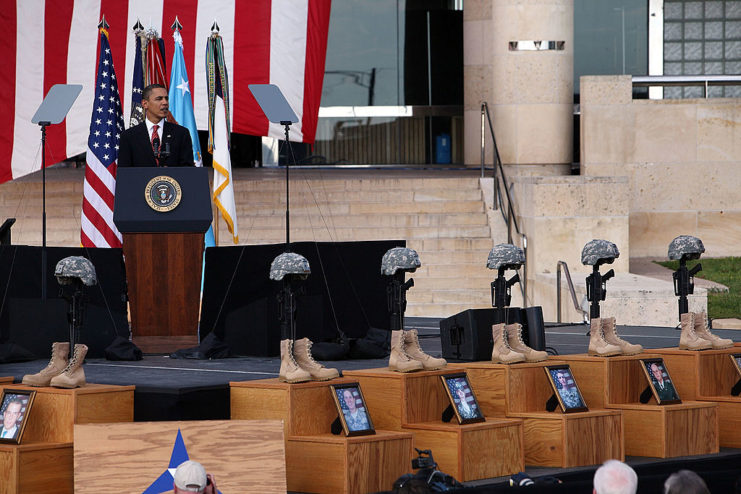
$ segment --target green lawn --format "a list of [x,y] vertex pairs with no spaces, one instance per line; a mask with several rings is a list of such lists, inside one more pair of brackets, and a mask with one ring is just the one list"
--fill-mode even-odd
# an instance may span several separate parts
[[[703,270],[698,273],[696,277],[705,279],[720,283],[728,287],[728,292],[708,291],[708,316],[713,319],[724,318],[741,318],[741,257],[726,257],[728,258],[701,259],[697,261],[689,261],[687,265],[689,270],[698,262],[702,264]],[[666,261],[657,263],[673,270],[678,269],[679,261]]]

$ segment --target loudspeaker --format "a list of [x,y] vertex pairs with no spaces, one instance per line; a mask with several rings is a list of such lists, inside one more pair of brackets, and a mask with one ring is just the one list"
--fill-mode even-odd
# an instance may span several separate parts
[[491,329],[492,325],[504,322],[508,324],[519,323],[523,326],[523,340],[525,344],[536,350],[545,350],[545,342],[544,325],[541,306],[525,308],[508,308],[504,310],[492,308],[480,309],[468,309],[440,321],[440,329],[442,352],[444,358],[449,359],[471,361],[490,361],[493,346],[492,333]]

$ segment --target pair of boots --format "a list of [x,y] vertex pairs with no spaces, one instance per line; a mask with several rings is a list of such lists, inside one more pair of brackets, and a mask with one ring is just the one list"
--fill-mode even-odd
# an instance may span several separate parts
[[39,372],[35,374],[25,375],[22,380],[22,384],[33,386],[50,386],[70,389],[79,387],[86,384],[85,375],[83,368],[83,362],[88,350],[87,346],[83,344],[75,344],[72,360],[68,358],[70,346],[68,342],[55,342],[52,346],[52,356],[47,366]]
[[522,339],[522,328],[521,324],[517,323],[507,325],[500,323],[492,326],[493,345],[492,356],[492,362],[508,364],[522,362],[539,362],[547,359],[547,353],[544,351],[537,351],[527,346]]
[[304,382],[313,380],[320,381],[329,380],[340,376],[336,368],[327,368],[315,361],[311,353],[312,342],[307,337],[299,340],[283,339],[280,344],[281,362],[278,381],[292,383]]
[[391,337],[391,350],[389,360],[389,369],[400,372],[410,372],[422,370],[435,370],[443,368],[447,365],[447,361],[442,358],[435,358],[425,353],[420,347],[417,330],[393,330]]
[[721,349],[733,347],[733,341],[730,339],[725,339],[711,333],[709,329],[706,311],[698,313],[689,312],[681,314],[681,332],[679,345],[679,349],[690,350]]
[[643,347],[638,344],[632,344],[622,339],[618,334],[614,317],[606,318],[593,318],[590,322],[590,338],[588,350],[588,354],[603,357],[619,355],[633,355],[643,352]]

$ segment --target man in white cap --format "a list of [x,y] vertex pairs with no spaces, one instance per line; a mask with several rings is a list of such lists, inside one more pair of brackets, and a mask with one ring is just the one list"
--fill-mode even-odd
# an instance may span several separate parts
[[217,494],[218,492],[212,475],[206,473],[205,468],[198,462],[188,460],[180,464],[177,468],[174,475],[174,494],[190,493],[213,494]]

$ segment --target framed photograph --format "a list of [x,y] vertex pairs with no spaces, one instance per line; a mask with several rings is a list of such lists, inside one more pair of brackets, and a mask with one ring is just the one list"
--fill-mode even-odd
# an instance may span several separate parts
[[358,382],[329,385],[337,409],[339,418],[344,432],[346,436],[366,435],[375,434],[375,432],[369,412],[360,387]]
[[2,394],[2,400],[0,403],[0,443],[20,444],[21,440],[35,396],[36,390],[5,389]]
[[677,391],[673,384],[662,358],[655,358],[653,359],[640,359],[641,366],[653,395],[659,405],[682,403]]
[[482,422],[485,420],[465,372],[460,373],[440,375],[443,385],[459,424]]
[[[569,413],[587,411],[588,407],[579,389],[569,365],[555,365],[553,366],[545,366],[544,369],[547,375],[555,396],[563,413]],[[526,392],[526,390],[521,391]]]

